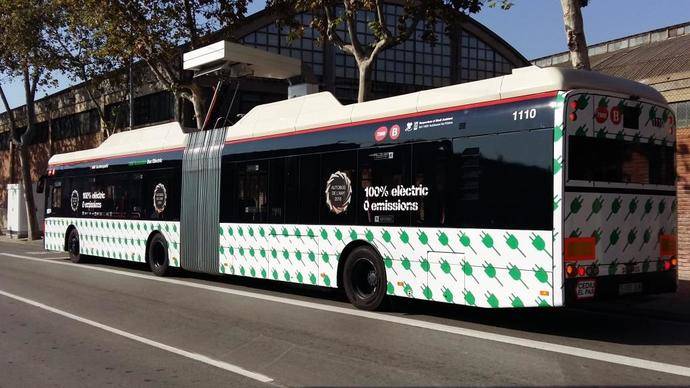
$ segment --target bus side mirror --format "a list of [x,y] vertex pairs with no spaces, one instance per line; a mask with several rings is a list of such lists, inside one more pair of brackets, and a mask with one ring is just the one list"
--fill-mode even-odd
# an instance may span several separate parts
[[37,183],[36,190],[37,193],[43,193],[45,189],[46,177],[46,176],[44,173],[39,179]]

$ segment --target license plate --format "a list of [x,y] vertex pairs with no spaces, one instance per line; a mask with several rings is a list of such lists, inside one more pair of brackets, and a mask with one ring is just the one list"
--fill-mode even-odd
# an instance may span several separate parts
[[643,289],[643,286],[641,282],[635,282],[633,283],[628,283],[620,284],[619,287],[619,294],[622,295],[628,294],[641,293]]
[[579,280],[576,285],[576,299],[587,299],[595,297],[596,287],[596,280]]

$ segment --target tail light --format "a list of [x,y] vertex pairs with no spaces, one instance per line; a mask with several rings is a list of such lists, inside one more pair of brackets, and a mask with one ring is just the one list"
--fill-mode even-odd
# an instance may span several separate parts
[[577,270],[575,266],[571,264],[567,264],[565,269],[566,275],[569,277],[573,277],[577,274]]
[[586,274],[586,268],[583,266],[579,266],[577,270],[577,275],[580,277],[584,277]]
[[672,265],[670,260],[665,260],[664,259],[663,264],[664,271],[667,271],[671,269]]
[[677,267],[678,265],[678,261],[677,257],[673,256],[670,260],[671,267]]
[[599,268],[597,264],[596,263],[591,265],[586,268],[586,274],[591,277],[598,276],[599,272]]

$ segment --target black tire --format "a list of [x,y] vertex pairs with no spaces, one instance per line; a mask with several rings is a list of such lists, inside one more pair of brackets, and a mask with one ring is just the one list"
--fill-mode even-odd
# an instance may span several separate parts
[[85,257],[80,254],[80,245],[79,234],[76,228],[73,228],[70,232],[67,239],[67,252],[68,250],[70,260],[74,263],[85,263]]
[[165,276],[170,274],[168,252],[168,244],[165,238],[161,234],[157,233],[151,239],[147,248],[147,258],[151,271],[157,276]]
[[387,282],[385,267],[383,261],[374,250],[367,246],[363,246],[354,249],[348,256],[344,265],[342,277],[344,290],[350,302],[359,309],[372,311],[383,307],[383,303],[386,298]]

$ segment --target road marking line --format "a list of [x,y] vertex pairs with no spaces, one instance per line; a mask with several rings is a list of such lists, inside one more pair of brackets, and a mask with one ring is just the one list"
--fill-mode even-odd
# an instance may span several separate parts
[[29,299],[1,290],[0,295],[22,302],[59,315],[103,330],[159,349],[185,357],[209,365],[265,383],[270,383],[274,380],[269,377],[255,372],[249,371],[241,367],[200,354],[181,349],[168,345],[134,334],[64,311],[33,300]]
[[32,252],[23,252],[27,254],[44,255],[53,254],[57,252],[45,251],[34,251]]
[[643,359],[553,343],[470,329],[402,317],[335,306],[257,293],[166,278],[105,268],[87,266],[61,261],[48,261],[36,258],[6,253],[0,253],[5,256],[28,260],[76,267],[137,278],[145,279],[217,292],[306,308],[365,318],[452,334],[545,351],[642,369],[683,376],[690,377],[690,367],[659,362]]

